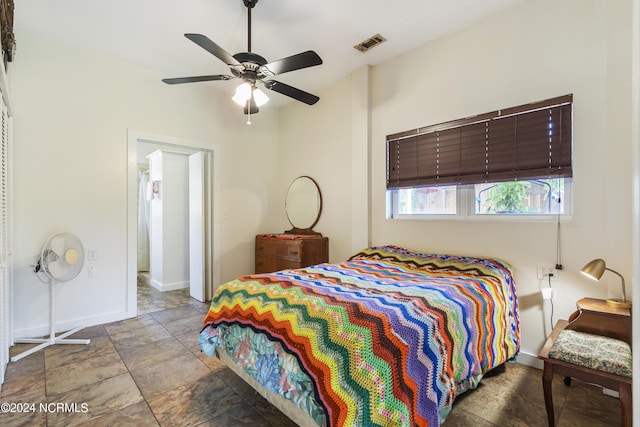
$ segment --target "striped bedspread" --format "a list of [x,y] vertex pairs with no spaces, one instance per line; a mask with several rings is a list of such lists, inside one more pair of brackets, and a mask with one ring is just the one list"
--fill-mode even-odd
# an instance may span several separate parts
[[217,290],[204,322],[201,344],[207,344],[203,337],[216,335],[220,340],[209,340],[208,345],[224,345],[215,330],[237,325],[265,334],[297,359],[301,369],[309,376],[317,399],[326,412],[326,424],[333,426],[437,426],[445,419],[457,394],[476,385],[484,373],[516,355],[519,350],[519,320],[515,286],[509,266],[500,260],[417,253],[393,246],[367,248],[343,263],[318,265],[302,269],[241,277],[225,284]]

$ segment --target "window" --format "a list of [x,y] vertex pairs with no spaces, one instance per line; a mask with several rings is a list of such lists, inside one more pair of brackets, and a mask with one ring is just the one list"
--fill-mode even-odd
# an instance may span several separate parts
[[572,94],[557,98],[409,131],[387,137],[387,170],[388,210],[390,218],[415,215],[570,215],[572,164]]
[[426,186],[424,187],[405,189],[397,189],[391,193],[393,198],[392,203],[394,207],[393,213],[395,216],[400,215],[432,215],[436,214],[445,215],[453,215],[457,214],[457,199],[456,186]]
[[475,214],[527,214],[534,215],[565,214],[565,197],[569,197],[567,192],[568,180],[560,179],[528,180],[478,184],[474,185]]

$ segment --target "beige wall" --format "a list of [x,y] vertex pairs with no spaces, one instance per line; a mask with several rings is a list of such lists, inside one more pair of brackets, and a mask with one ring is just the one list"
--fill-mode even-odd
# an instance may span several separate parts
[[284,214],[284,199],[288,185],[296,177],[302,175],[311,176],[319,185],[323,199],[323,210],[319,221],[313,229],[329,238],[329,253],[330,261],[344,260],[351,252],[351,128],[351,104],[349,95],[351,91],[351,79],[348,78],[321,93],[321,100],[312,107],[296,103],[284,108],[281,117],[281,142],[280,146],[281,166],[279,173],[280,198],[283,208],[280,231],[290,227]]
[[224,281],[253,270],[253,239],[258,229],[275,229],[275,198],[278,133],[278,111],[266,109],[254,118],[251,126],[245,125],[245,116],[208,83],[168,87],[159,80],[164,77],[67,46],[57,45],[26,33],[17,33],[21,52],[10,66],[10,84],[14,115],[14,292],[16,337],[48,333],[48,287],[37,279],[31,270],[43,243],[50,234],[67,230],[79,236],[86,248],[96,250],[96,278],[89,279],[85,268],[76,279],[60,286],[57,302],[57,321],[62,331],[78,325],[89,325],[117,319],[127,315],[127,130],[191,140],[218,147],[220,203],[228,218],[219,221],[220,277]]
[[[321,157],[324,167],[312,163],[317,180],[326,184],[323,190],[327,204],[344,206],[337,213],[324,216],[321,231],[332,240],[341,240],[340,248],[333,247],[332,260],[344,259],[349,248],[343,237],[348,234],[350,198],[358,195],[357,191],[370,188],[370,222],[371,244],[396,244],[423,251],[499,257],[512,264],[519,293],[522,325],[522,348],[526,361],[533,363],[537,353],[550,327],[550,305],[542,300],[540,290],[547,283],[536,279],[536,263],[556,263],[556,223],[478,220],[421,221],[389,220],[385,218],[385,136],[392,133],[571,93],[574,97],[574,172],[573,217],[561,224],[563,272],[553,286],[557,291],[554,319],[565,318],[575,309],[575,301],[585,296],[604,297],[618,294],[619,282],[616,275],[606,275],[598,285],[581,277],[579,270],[588,260],[604,257],[610,266],[631,279],[631,138],[630,56],[631,36],[630,2],[609,2],[600,0],[526,1],[462,31],[452,34],[384,64],[372,67],[371,82],[370,152],[360,151],[355,155],[369,157],[370,182],[354,186],[352,174],[342,166],[352,160]],[[282,153],[295,143],[299,153],[322,142],[332,148],[352,146],[350,123],[344,120],[345,111],[354,104],[351,77],[322,93],[318,108],[308,111],[295,104],[284,108],[281,117]],[[299,161],[283,163],[283,174],[287,175],[291,164],[300,169]]]

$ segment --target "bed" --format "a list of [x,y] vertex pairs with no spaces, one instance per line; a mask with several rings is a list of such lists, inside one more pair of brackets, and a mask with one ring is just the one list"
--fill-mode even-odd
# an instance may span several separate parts
[[199,338],[201,349],[209,356],[216,354],[258,391],[299,425],[338,426],[438,426],[446,418],[457,395],[476,386],[486,372],[514,358],[520,349],[520,332],[517,296],[510,266],[502,260],[421,253],[394,246],[369,247],[341,263],[326,263],[300,269],[244,276],[222,285],[214,295]]

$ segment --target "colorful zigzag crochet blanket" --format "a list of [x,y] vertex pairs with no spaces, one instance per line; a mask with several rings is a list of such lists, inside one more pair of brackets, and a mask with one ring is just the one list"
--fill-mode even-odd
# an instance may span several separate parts
[[[393,246],[367,248],[343,263],[318,265],[302,269],[242,277],[224,284],[215,292],[199,342],[209,355],[216,346],[222,345],[231,326],[249,328],[281,346],[287,354],[294,356],[300,368],[310,379],[315,397],[326,413],[326,424],[333,426],[438,426],[446,417],[457,394],[476,385],[484,373],[514,357],[519,350],[520,332],[516,291],[509,265],[501,260],[419,253]],[[269,354],[276,367],[278,355]]]

